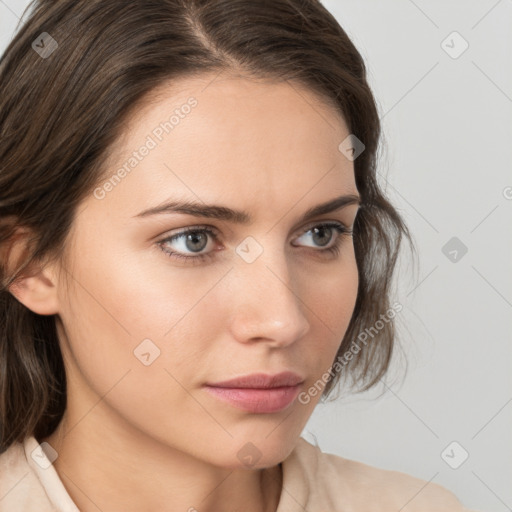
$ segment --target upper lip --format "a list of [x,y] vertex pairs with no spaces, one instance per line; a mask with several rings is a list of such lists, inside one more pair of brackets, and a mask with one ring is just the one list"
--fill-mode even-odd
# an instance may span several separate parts
[[263,373],[256,373],[220,382],[212,383],[207,383],[207,386],[229,388],[244,388],[263,389],[288,386],[294,386],[303,382],[305,380],[299,375],[290,371],[286,371],[277,374],[271,375]]

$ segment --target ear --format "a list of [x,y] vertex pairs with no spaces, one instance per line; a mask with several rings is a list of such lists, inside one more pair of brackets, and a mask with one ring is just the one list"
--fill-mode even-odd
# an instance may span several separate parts
[[[13,283],[8,286],[8,291],[21,303],[35,313],[42,315],[51,315],[59,312],[59,307],[57,289],[56,273],[52,265],[48,265],[43,268],[39,262],[32,262],[21,270],[19,277]],[[7,262],[7,269],[10,270],[23,264],[29,255],[28,245],[29,231],[24,230],[22,231],[17,231],[6,248],[2,249],[2,259]]]

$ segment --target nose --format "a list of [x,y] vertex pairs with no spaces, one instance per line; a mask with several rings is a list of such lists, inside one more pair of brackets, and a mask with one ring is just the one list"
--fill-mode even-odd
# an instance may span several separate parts
[[291,344],[304,336],[310,330],[310,324],[304,313],[308,309],[299,296],[288,267],[285,256],[282,252],[274,257],[269,255],[269,251],[265,251],[257,260],[249,264],[240,260],[230,274],[230,305],[231,314],[230,328],[232,336],[238,341],[243,343],[258,342],[267,342],[270,346],[283,347]]

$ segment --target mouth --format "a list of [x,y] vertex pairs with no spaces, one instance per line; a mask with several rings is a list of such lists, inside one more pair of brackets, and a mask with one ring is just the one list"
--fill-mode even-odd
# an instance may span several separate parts
[[214,396],[219,399],[247,412],[258,413],[273,413],[282,411],[288,408],[298,395],[301,385],[269,388],[239,388],[217,387],[206,385],[205,389]]
[[255,413],[274,413],[282,411],[288,408],[299,394],[304,378],[292,372],[283,372],[275,375],[270,375],[259,373],[215,383],[205,385],[205,390],[218,399],[244,411]]

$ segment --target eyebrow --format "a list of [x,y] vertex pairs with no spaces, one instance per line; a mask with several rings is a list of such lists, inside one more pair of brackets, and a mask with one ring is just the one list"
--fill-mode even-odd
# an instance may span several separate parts
[[[207,218],[230,222],[238,224],[247,225],[251,224],[253,220],[250,214],[243,210],[236,210],[224,206],[207,204],[190,201],[172,201],[144,210],[133,217],[136,218],[143,218],[160,214],[180,213],[202,218]],[[308,209],[300,218],[299,222],[304,222],[314,217],[339,210],[349,205],[357,204],[361,205],[361,199],[359,195],[349,194],[340,196],[321,204]]]

